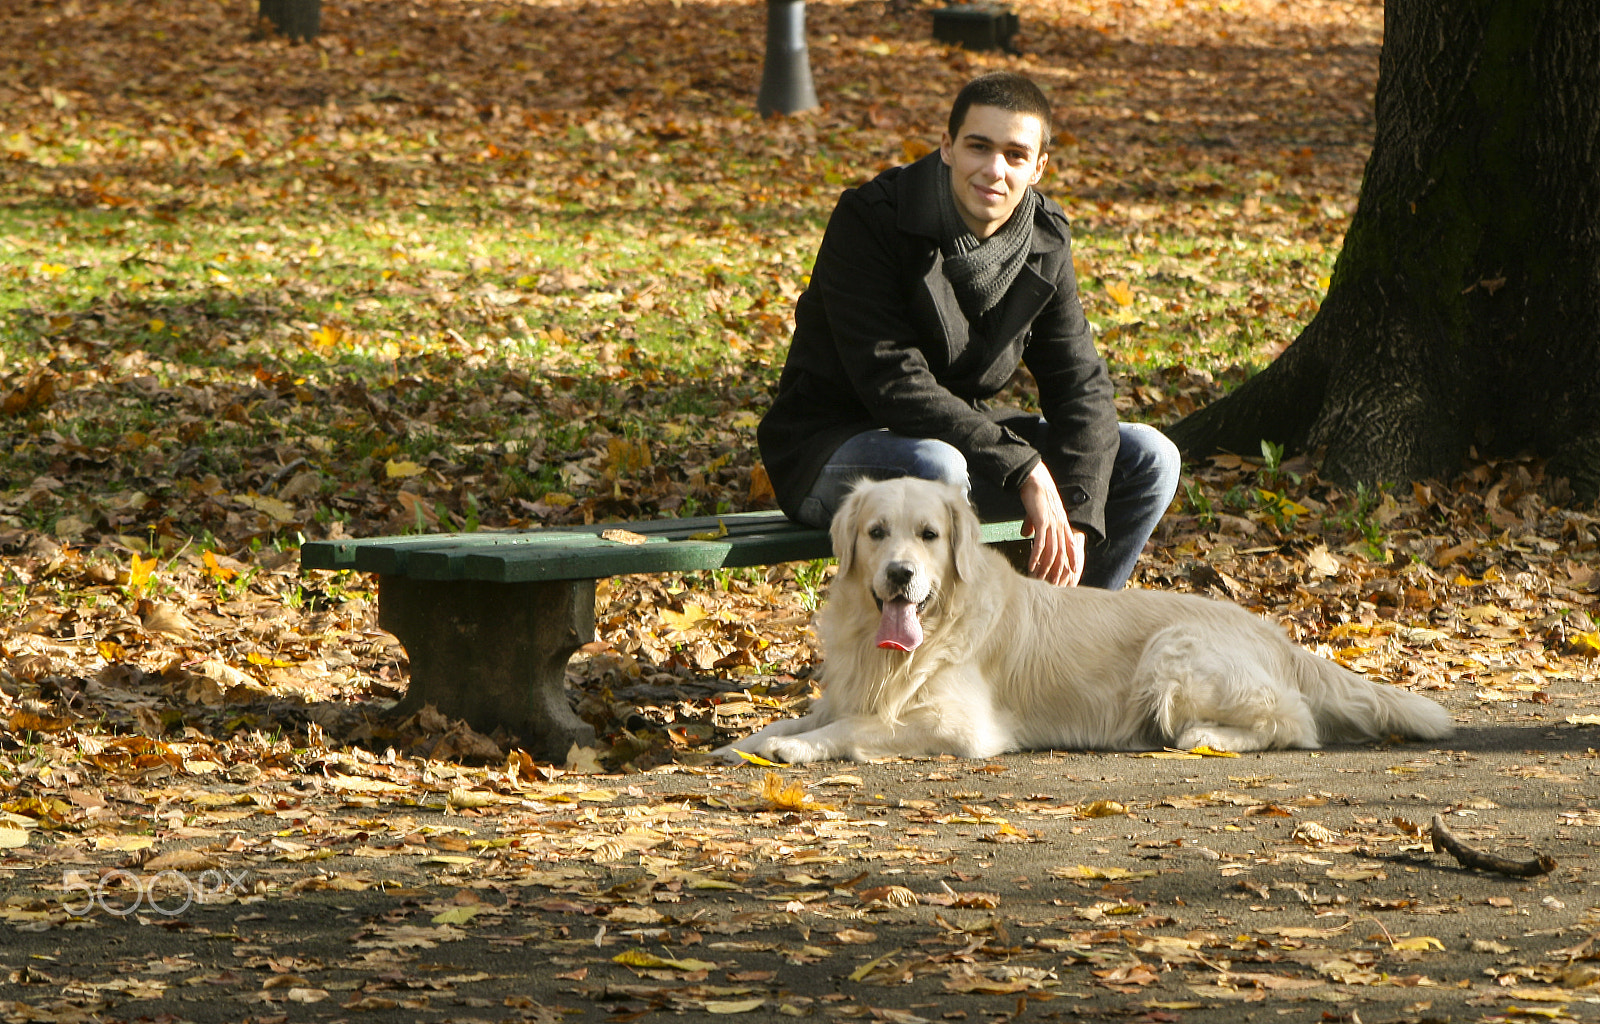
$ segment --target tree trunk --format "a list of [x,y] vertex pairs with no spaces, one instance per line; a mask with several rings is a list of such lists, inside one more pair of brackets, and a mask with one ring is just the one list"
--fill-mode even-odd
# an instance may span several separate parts
[[1254,454],[1264,438],[1297,452],[1325,448],[1324,476],[1341,481],[1392,482],[1449,475],[1468,452],[1541,455],[1586,498],[1600,491],[1600,4],[1593,0],[1388,0],[1376,104],[1376,136],[1357,206],[1324,304],[1302,334],[1276,361],[1233,393],[1175,424],[1168,433],[1188,455],[1225,450]]

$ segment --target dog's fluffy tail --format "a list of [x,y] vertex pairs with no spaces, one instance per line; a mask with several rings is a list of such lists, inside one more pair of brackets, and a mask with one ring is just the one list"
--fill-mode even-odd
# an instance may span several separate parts
[[1420,695],[1391,685],[1370,681],[1328,660],[1296,649],[1293,658],[1298,687],[1313,711],[1321,742],[1331,742],[1382,739],[1395,736],[1433,741],[1453,734],[1454,724],[1448,712],[1438,703]]

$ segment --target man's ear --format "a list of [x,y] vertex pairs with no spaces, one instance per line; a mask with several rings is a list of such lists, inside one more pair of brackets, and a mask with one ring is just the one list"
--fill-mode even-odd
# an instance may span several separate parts
[[859,499],[862,490],[858,484],[846,497],[835,514],[830,525],[830,535],[833,552],[838,561],[838,575],[842,577],[848,574],[854,558],[857,527],[858,510],[861,503]]
[[941,159],[946,166],[953,166],[953,140],[947,129],[942,134],[940,146]]
[[1037,185],[1042,178],[1048,160],[1049,154],[1045,152],[1039,154],[1035,171],[1030,182],[1031,185]]

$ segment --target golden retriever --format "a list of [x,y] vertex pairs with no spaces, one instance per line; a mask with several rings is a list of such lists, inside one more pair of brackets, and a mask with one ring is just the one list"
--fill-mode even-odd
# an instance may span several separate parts
[[1195,596],[1132,589],[1119,592],[1057,587],[1018,575],[1002,555],[981,543],[978,520],[962,496],[949,486],[913,478],[863,483],[850,494],[832,522],[831,538],[840,565],[818,624],[826,658],[822,672],[823,696],[807,716],[775,723],[719,751],[731,759],[735,748],[776,761],[799,762],[945,753],[977,758],[1026,749],[1127,750],[1206,747],[1239,752],[1401,736],[1435,741],[1452,734],[1452,719],[1442,706],[1417,694],[1368,680],[1297,647],[1276,627],[1236,606]]

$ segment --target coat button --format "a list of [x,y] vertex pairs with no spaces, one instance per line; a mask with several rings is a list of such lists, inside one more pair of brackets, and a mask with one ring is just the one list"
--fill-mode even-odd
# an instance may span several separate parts
[[1065,495],[1066,503],[1070,506],[1078,506],[1083,504],[1088,501],[1089,496],[1086,490],[1082,487],[1078,485],[1072,485],[1067,490]]

